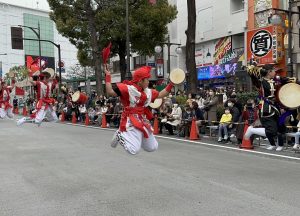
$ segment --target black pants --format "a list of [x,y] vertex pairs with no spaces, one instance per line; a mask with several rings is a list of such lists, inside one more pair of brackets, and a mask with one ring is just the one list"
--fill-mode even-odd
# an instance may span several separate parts
[[279,146],[283,146],[284,142],[283,139],[283,135],[285,132],[285,127],[283,124],[282,126],[278,125],[279,116],[275,114],[276,115],[274,115],[270,117],[262,117],[261,120],[262,125],[265,129],[266,135],[269,141],[272,146],[275,146],[275,139],[273,138],[278,138],[278,144]]

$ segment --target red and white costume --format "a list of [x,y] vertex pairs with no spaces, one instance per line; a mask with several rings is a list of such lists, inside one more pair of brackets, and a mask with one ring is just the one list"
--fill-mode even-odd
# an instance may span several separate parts
[[[10,91],[9,89],[5,87],[1,84],[0,95],[0,118],[4,119],[6,116],[13,119],[14,115],[12,111],[12,105],[9,103],[10,99]],[[0,81],[1,83],[1,79]]]
[[142,79],[140,78],[149,78],[151,68],[147,67],[143,67],[135,71],[132,81],[128,82],[122,83],[117,84],[119,95],[122,103],[124,107],[124,111],[122,113],[120,125],[119,130],[115,133],[114,138],[112,143],[112,147],[115,147],[118,143],[122,145],[126,151],[133,155],[138,153],[142,147],[146,151],[154,151],[158,148],[158,144],[153,134],[153,130],[149,120],[152,119],[152,114],[148,107],[150,103],[154,101],[158,97],[159,93],[158,91],[148,88],[144,89],[137,85],[136,82]]
[[51,88],[51,84],[47,83],[43,81],[38,81],[36,82],[37,88],[37,99],[36,110],[37,110],[35,118],[35,123],[36,123],[40,124],[46,116],[49,121],[57,121],[58,119],[56,113],[53,108],[54,102],[55,104],[55,99],[50,97],[52,89]]
[[54,121],[54,122],[58,120],[58,118],[54,109],[53,108],[54,102],[55,104],[55,99],[50,97],[51,91],[51,85],[48,83],[44,81],[36,81],[37,91],[37,100],[35,113],[32,114],[29,119],[25,117],[19,120],[18,119],[17,125],[20,125],[26,122],[33,122],[39,125],[41,124],[46,116],[48,121]]

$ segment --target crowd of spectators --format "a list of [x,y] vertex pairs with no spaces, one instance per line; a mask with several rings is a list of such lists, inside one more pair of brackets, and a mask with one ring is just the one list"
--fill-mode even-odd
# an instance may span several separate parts
[[[237,97],[237,93],[234,88],[231,89],[199,89],[197,93],[185,95],[187,94],[181,91],[173,92],[163,99],[163,103],[160,108],[152,110],[153,114],[157,116],[159,121],[159,133],[179,136],[188,138],[190,135],[190,131],[192,120],[195,119],[196,123],[196,132],[199,137],[207,132],[210,126],[214,126],[219,142],[228,141],[235,137],[239,145],[242,142],[244,130],[244,122],[247,121],[251,125],[259,127],[260,123],[258,116],[258,102],[255,97],[248,99],[246,103],[242,103]],[[110,97],[108,98],[103,95],[98,95],[94,92],[88,96],[86,104],[78,105],[66,97],[57,104],[56,110],[59,117],[64,111],[66,121],[71,121],[74,114],[78,123],[84,123],[86,117],[88,117],[91,124],[101,125],[103,116],[106,116],[107,127],[119,127],[121,115],[123,109],[122,105],[117,97]],[[13,100],[13,105],[21,107],[26,105],[30,112],[34,110],[36,102],[30,97],[26,99],[21,98]],[[296,126],[298,121],[297,114],[288,119],[292,125]]]

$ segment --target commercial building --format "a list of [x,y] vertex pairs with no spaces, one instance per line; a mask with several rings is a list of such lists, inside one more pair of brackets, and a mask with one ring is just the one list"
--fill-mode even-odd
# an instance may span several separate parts
[[[8,70],[14,66],[25,65],[30,68],[39,55],[39,45],[38,41],[33,41],[38,39],[37,36],[29,27],[38,28],[38,23],[40,26],[40,36],[42,40],[49,40],[61,45],[61,55],[64,65],[63,72],[67,72],[69,68],[77,64],[78,63],[77,56],[77,49],[68,40],[58,33],[55,24],[49,17],[49,11],[19,6],[11,4],[1,3],[0,1],[0,74],[1,76],[10,71]],[[54,69],[58,69],[58,50],[54,45],[48,42],[41,42],[41,48],[42,64],[45,64],[45,67],[50,67]],[[24,40],[21,49],[12,49],[12,35],[15,36],[12,32],[12,28],[18,28],[20,25],[28,27],[23,27],[23,38],[35,39],[33,40]]]

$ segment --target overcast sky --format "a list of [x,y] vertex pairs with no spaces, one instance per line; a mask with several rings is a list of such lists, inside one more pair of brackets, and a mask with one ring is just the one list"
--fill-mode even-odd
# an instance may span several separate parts
[[40,9],[49,10],[49,6],[47,0],[0,0],[0,2],[9,3],[14,5],[18,5],[32,8],[37,8],[37,2],[39,2],[38,7]]

